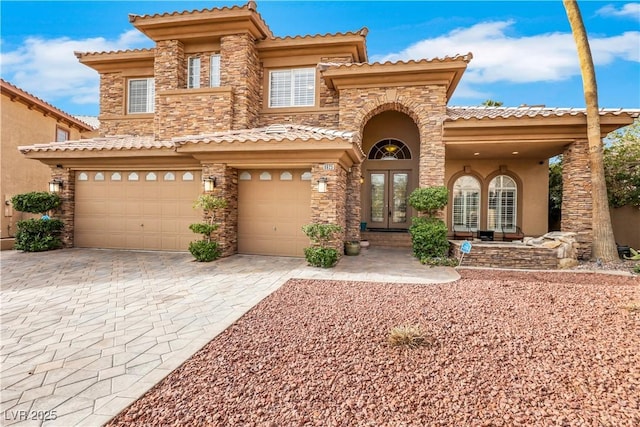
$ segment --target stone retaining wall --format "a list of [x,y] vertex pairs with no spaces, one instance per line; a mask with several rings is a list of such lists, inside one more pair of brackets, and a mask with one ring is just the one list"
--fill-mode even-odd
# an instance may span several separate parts
[[[526,246],[522,244],[514,244],[493,242],[495,243],[472,243],[472,248],[471,253],[465,255],[461,266],[508,268],[525,269],[557,269],[559,260],[557,256],[557,250],[549,248]],[[460,248],[462,241],[450,241],[452,256],[459,259],[461,255]]]

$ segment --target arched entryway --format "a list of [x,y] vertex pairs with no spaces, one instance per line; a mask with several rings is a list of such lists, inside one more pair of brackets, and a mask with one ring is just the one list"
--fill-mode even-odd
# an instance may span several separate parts
[[367,223],[367,230],[405,230],[410,226],[413,213],[407,202],[409,194],[418,186],[418,170],[420,149],[418,128],[412,118],[405,114],[397,111],[385,111],[374,116],[364,125],[362,145],[366,158],[362,165],[361,210],[362,221]]

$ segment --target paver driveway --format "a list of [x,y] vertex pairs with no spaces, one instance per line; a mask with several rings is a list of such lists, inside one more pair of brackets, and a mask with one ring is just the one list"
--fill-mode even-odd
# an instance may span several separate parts
[[189,253],[168,253],[72,249],[43,253],[2,252],[1,348],[2,425],[102,425],[177,367],[261,300],[292,277],[311,278],[418,282],[427,283],[455,280],[458,275],[449,268],[429,273],[405,252],[383,253],[385,265],[394,255],[396,268],[401,274],[375,272],[376,255],[344,258],[336,269],[325,270],[306,267],[303,259],[238,255],[211,263],[195,263]]

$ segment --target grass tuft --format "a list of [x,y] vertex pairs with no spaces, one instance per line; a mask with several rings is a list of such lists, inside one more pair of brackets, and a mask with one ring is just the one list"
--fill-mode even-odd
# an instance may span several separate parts
[[411,349],[417,348],[421,346],[432,346],[434,342],[433,337],[428,336],[419,325],[401,325],[393,327],[389,332],[388,343],[392,346],[405,346]]

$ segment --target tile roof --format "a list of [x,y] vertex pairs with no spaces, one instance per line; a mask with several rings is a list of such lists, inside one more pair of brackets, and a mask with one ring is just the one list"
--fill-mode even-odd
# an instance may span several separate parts
[[364,27],[357,31],[342,32],[318,34],[311,35],[311,34],[304,35],[288,36],[273,37],[268,40],[293,40],[316,39],[320,39],[332,37],[359,36],[366,37],[369,31],[367,27]]
[[1,92],[13,99],[15,98],[19,98],[30,105],[35,106],[69,123],[87,131],[92,129],[92,125],[75,117],[63,111],[49,103],[22,89],[5,80],[0,78],[0,84]]
[[74,115],[75,118],[92,127],[95,129],[99,129],[100,127],[100,122],[98,118],[99,117],[94,116],[76,115]]
[[435,63],[456,62],[461,60],[467,63],[469,63],[474,56],[470,52],[464,55],[447,56],[440,58],[436,58],[416,60],[398,61],[392,62],[392,61],[368,63],[321,63],[317,65],[322,68],[349,68],[372,67],[388,65],[395,65],[404,64],[408,65],[413,64],[426,64]]
[[153,136],[142,136],[120,135],[119,136],[101,137],[88,139],[59,142],[55,142],[17,147],[21,153],[36,152],[75,151],[92,151],[129,150],[150,149],[175,148],[174,144],[168,141],[156,141]]
[[78,58],[85,57],[91,57],[96,56],[120,54],[137,53],[151,53],[155,52],[155,48],[136,48],[138,49],[133,49],[110,51],[88,52],[74,51],[74,55]]
[[[529,117],[549,117],[553,116],[558,117],[570,115],[571,116],[586,116],[586,108],[553,108],[542,106],[499,107],[489,107],[483,106],[467,107],[461,106],[459,107],[447,107],[447,120],[451,121],[477,119],[499,119]],[[620,115],[624,114],[632,117],[636,117],[640,116],[640,109],[607,109],[603,108],[599,110],[601,115]]]
[[343,139],[349,142],[354,142],[358,132],[350,131],[344,131],[315,127],[288,124],[286,125],[273,125],[268,127],[240,130],[227,131],[201,135],[197,135],[174,138],[171,140],[178,145],[183,145],[189,143],[202,143],[245,142],[272,141],[290,141],[301,140],[303,141],[328,139],[330,140]]

